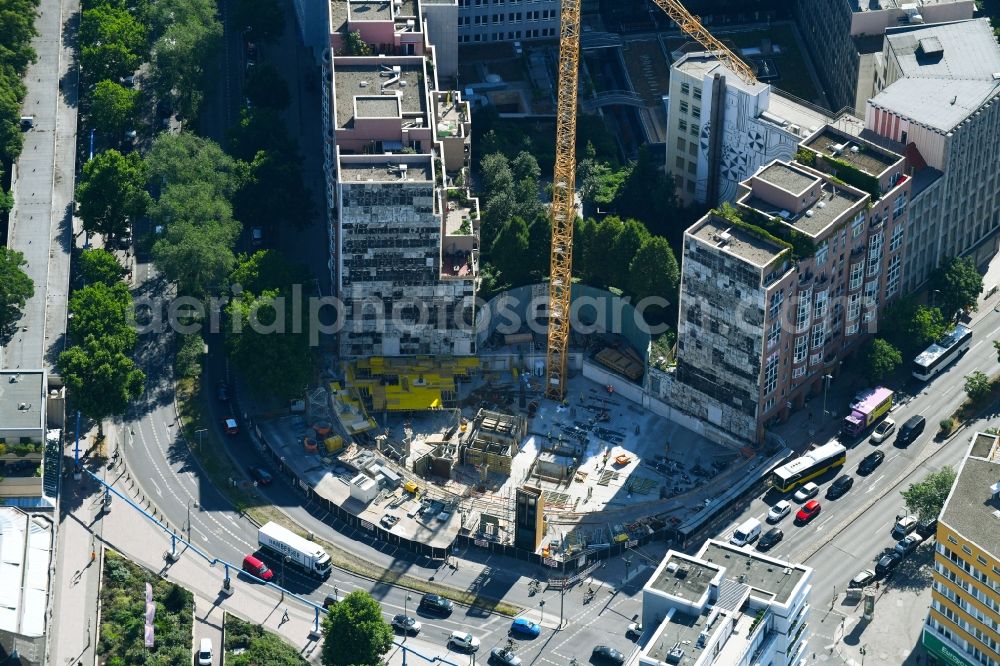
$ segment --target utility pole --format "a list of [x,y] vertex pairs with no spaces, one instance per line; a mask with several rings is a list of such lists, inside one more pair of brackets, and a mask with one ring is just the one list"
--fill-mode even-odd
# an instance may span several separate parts
[[623,560],[625,567],[625,576],[622,582],[623,587],[625,585],[628,579],[628,574],[631,563],[631,558],[627,556],[623,558]]
[[540,613],[540,620],[539,624],[542,624],[544,620],[544,609],[545,601],[544,599],[539,601]]
[[198,436],[198,444],[200,450],[203,443],[203,434],[207,431],[206,427],[195,431]]
[[826,374],[823,376],[824,382],[823,411],[824,419],[827,414],[827,393],[829,386],[830,382],[834,377],[830,374]]

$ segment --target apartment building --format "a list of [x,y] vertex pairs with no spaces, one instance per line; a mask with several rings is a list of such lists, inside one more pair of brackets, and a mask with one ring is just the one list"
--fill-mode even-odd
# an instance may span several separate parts
[[971,253],[980,265],[997,253],[1000,224],[1000,176],[996,168],[996,148],[1000,143],[1000,49],[987,18],[932,25],[899,27],[887,29],[874,95],[868,103],[865,115],[866,129],[899,145],[915,168],[926,167],[914,197],[915,213],[911,213],[913,246],[908,258],[907,291],[924,282],[938,265],[952,257]]
[[931,604],[922,636],[922,645],[934,659],[941,663],[959,666],[997,666],[1000,662],[1000,436],[977,432],[958,471],[956,480],[940,514],[937,528]]
[[470,43],[497,42],[541,39],[545,38],[554,39],[559,36],[559,20],[560,4],[559,0],[458,0],[458,42],[463,44]]
[[679,197],[686,204],[697,203],[713,205],[736,198],[739,183],[773,160],[793,160],[798,143],[832,120],[825,110],[794,99],[765,83],[747,84],[709,52],[692,52],[680,57],[671,67],[668,109],[666,170],[674,175]]
[[761,443],[766,426],[802,407],[806,398],[822,391],[825,376],[837,374],[844,358],[853,353],[874,329],[881,308],[900,293],[909,195],[912,179],[904,174],[905,158],[828,125],[807,138],[800,146],[799,161],[770,163],[742,183],[734,206],[709,213],[685,232],[682,260],[676,381],[684,387],[671,397],[677,408],[745,443]]
[[712,666],[740,666],[752,664],[771,664],[775,666],[795,666],[802,663],[809,635],[810,597],[813,569],[783,561],[710,539],[695,557],[670,550],[643,589],[642,624],[652,635],[639,654],[638,663],[643,666],[685,665]]
[[917,25],[953,21],[972,18],[975,7],[974,0],[798,0],[795,4],[795,18],[804,42],[808,47],[817,71],[834,108],[849,107],[860,115],[868,98],[872,96],[873,71],[877,53],[881,51],[883,35],[887,29],[903,25]]
[[[458,91],[438,89],[436,53],[428,38],[426,16],[417,0],[391,2],[351,1],[330,3],[330,46],[323,58],[324,163],[330,221],[331,278],[342,304],[339,343],[341,357],[474,353],[473,304],[478,273],[478,201],[454,181],[461,172],[466,183],[471,146],[471,112]],[[360,49],[348,43],[348,34],[355,33],[368,46]],[[345,55],[349,51],[369,51],[367,55]]]

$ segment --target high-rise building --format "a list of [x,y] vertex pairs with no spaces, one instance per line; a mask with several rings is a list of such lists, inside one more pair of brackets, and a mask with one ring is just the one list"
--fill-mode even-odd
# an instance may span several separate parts
[[674,175],[678,195],[684,203],[706,203],[711,205],[735,199],[739,183],[773,160],[793,160],[798,143],[833,119],[825,110],[795,99],[765,83],[747,84],[709,52],[693,52],[683,56],[671,66],[667,127],[666,170]]
[[931,607],[922,633],[922,644],[933,658],[944,664],[976,666],[997,666],[1000,662],[1000,436],[977,432],[957,473],[957,477],[939,517],[936,538]]
[[811,395],[816,395],[874,328],[880,309],[900,292],[911,179],[904,174],[904,157],[826,125],[800,144],[799,162],[771,162],[742,183],[734,206],[711,212],[685,232],[682,258],[676,379],[684,388],[671,397],[676,407],[743,442],[760,443],[766,424],[785,418]]
[[910,26],[887,29],[874,95],[867,105],[864,124],[869,131],[897,143],[915,169],[926,166],[923,174],[917,172],[910,235],[913,245],[908,257],[906,291],[923,283],[937,266],[955,256],[972,253],[978,265],[990,259],[1000,246],[1000,175],[996,168],[996,146],[1000,145],[1000,47],[987,18],[932,25]]
[[886,29],[904,24],[914,25],[952,21],[972,18],[975,7],[974,0],[796,0],[795,5],[796,21],[833,108],[849,107],[860,115],[868,98],[873,94],[874,71]]
[[813,569],[717,541],[709,540],[695,557],[670,550],[642,590],[642,626],[652,635],[639,654],[638,663],[643,666],[661,666],[665,664],[697,664],[701,666],[731,666],[737,664],[772,664],[776,666],[796,666],[802,662],[809,636],[808,626]]
[[331,278],[342,304],[339,344],[342,357],[424,354],[474,354],[473,306],[478,270],[478,202],[461,183],[467,183],[471,146],[471,111],[459,92],[439,88],[436,53],[424,29],[431,24],[417,1],[335,0],[329,4],[331,32],[323,60],[324,165],[330,216]]
[[458,40],[461,44],[527,40],[559,37],[560,0],[458,0]]

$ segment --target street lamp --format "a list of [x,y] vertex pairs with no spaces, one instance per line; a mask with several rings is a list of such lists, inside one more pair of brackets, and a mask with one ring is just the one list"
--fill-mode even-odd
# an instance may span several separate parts
[[544,610],[545,600],[541,600],[539,601],[540,613],[540,620],[539,624],[541,625],[543,623],[544,619]]
[[408,617],[408,603],[411,599],[411,594],[407,593],[404,598],[404,617]]
[[206,427],[195,431],[198,436],[198,441],[199,449],[203,448],[202,447],[203,441],[203,434],[207,431]]
[[832,374],[826,374],[823,376],[824,382],[823,408],[823,412],[824,418],[827,414],[827,393],[829,385],[833,378]]

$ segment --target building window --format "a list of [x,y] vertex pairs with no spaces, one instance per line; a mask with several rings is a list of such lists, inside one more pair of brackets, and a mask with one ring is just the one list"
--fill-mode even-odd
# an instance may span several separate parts
[[800,293],[796,315],[796,331],[801,332],[807,329],[810,316],[810,310],[812,294],[811,289],[807,289]]
[[779,353],[775,352],[766,361],[764,377],[765,381],[764,394],[766,395],[772,393],[776,388]]
[[780,336],[780,332],[781,328],[779,320],[772,323],[768,337],[768,348],[772,348],[779,343]]
[[795,379],[802,377],[806,374],[806,366],[801,366],[793,369],[792,376]]
[[696,163],[692,162],[689,162],[688,165],[687,169],[688,173],[694,175],[697,171],[697,167]]
[[695,87],[693,91],[693,95],[694,99],[699,100],[702,98],[702,90],[703,89]]
[[902,215],[905,210],[907,204],[906,197],[906,193],[902,192],[897,198],[894,203],[892,217],[894,221],[897,218]]
[[493,14],[492,17],[492,22],[493,24],[497,24],[502,22],[502,15],[498,14]]
[[776,318],[783,302],[784,293],[783,291],[779,291],[772,294],[770,301],[769,314],[769,318],[774,319]]
[[682,172],[685,167],[686,161],[683,156],[678,156],[675,160],[675,167]]
[[860,316],[861,304],[861,295],[857,293],[849,295],[848,300],[848,321],[854,321]]
[[684,138],[678,137],[676,142],[676,146],[677,150],[683,152],[686,148],[686,142]]
[[849,325],[846,331],[845,335],[849,337],[854,335],[858,333],[859,329],[859,323],[854,323]]
[[692,106],[692,115],[695,119],[699,119],[700,117],[700,112],[701,110],[699,106]]
[[967,555],[972,556],[972,552],[970,548],[966,545],[962,545],[962,551]]
[[686,82],[682,82],[680,88],[682,94],[687,95],[690,93],[690,84]]
[[795,339],[795,346],[794,350],[793,363],[797,364],[803,362],[806,358],[808,350],[808,336],[801,336]]
[[678,121],[678,130],[681,132],[687,132],[688,126],[688,124],[686,120],[682,119]]
[[947,537],[947,540],[954,545],[958,545],[958,543],[954,536],[949,534]]
[[902,239],[904,232],[904,224],[898,224],[893,230],[890,241],[889,252],[895,252],[901,245]]
[[680,112],[686,114],[688,113],[689,107],[688,103],[685,101],[681,101],[680,104]]
[[693,136],[698,136],[700,131],[700,125],[697,123],[692,123],[691,125],[690,134]]
[[890,259],[887,274],[887,278],[886,297],[889,298],[896,294],[899,288],[900,283],[901,261],[898,254]]
[[698,145],[696,141],[691,141],[688,147],[688,151],[691,156],[696,156],[697,154]]
[[881,232],[871,236],[869,240],[868,271],[869,276],[877,275],[881,267],[881,255],[883,240],[883,235]]
[[864,228],[865,215],[864,211],[860,211],[855,217],[852,222],[852,238],[856,238],[863,232]]
[[774,407],[775,401],[775,397],[770,397],[765,401],[764,410],[765,414],[769,412]]
[[825,263],[828,256],[829,244],[827,240],[824,240],[816,249],[815,256],[815,262],[817,267],[822,267]]
[[696,190],[696,185],[694,181],[689,178],[686,182],[686,189],[689,194],[694,194]]
[[849,286],[849,290],[855,290],[860,287],[863,279],[863,275],[864,265],[862,261],[851,265]]
[[817,319],[824,317],[826,314],[828,299],[828,291],[824,290],[816,293],[813,317]]
[[878,302],[878,279],[869,281],[865,284],[864,293],[864,301],[865,307],[870,308],[877,306]]
[[814,349],[821,348],[825,342],[825,323],[821,322],[813,326],[812,333],[812,348]]
[[810,366],[817,365],[822,362],[822,353],[815,353],[810,357],[809,364]]

